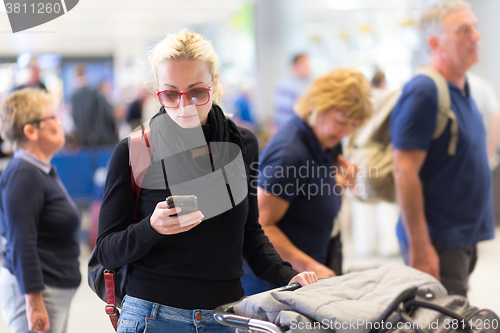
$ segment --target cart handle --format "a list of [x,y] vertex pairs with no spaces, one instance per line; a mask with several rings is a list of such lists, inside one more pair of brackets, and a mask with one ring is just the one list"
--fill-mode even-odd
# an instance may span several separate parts
[[[282,332],[280,328],[276,325],[267,321],[252,318],[234,314],[234,307],[244,299],[243,297],[240,301],[235,302],[219,306],[214,311],[213,315],[215,320],[221,324],[228,326],[239,328],[247,330],[255,330],[269,332]],[[291,283],[293,284],[278,288],[272,290],[274,291],[292,291],[297,289],[301,287],[299,283]]]
[[216,321],[224,325],[234,327],[245,329],[249,329],[248,323],[251,318],[234,314],[234,308],[239,302],[239,301],[223,305],[216,308],[213,315]]

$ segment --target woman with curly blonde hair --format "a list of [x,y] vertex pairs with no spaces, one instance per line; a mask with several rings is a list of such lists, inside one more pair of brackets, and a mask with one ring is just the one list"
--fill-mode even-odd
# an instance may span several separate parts
[[[321,278],[331,277],[341,273],[341,266],[334,271],[326,266],[328,247],[334,220],[340,209],[342,186],[336,183],[336,177],[344,180],[353,180],[344,173],[354,174],[355,166],[351,166],[342,155],[332,156],[333,148],[339,145],[342,138],[348,135],[372,115],[373,111],[370,101],[370,86],[361,72],[355,69],[339,68],[320,77],[313,82],[304,95],[300,97],[295,106],[297,117],[288,122],[270,141],[261,153],[258,182],[258,191],[259,221],[268,237],[282,258],[290,263],[297,272],[313,271]],[[247,295],[266,290],[273,286],[255,278],[247,268],[243,283]]]

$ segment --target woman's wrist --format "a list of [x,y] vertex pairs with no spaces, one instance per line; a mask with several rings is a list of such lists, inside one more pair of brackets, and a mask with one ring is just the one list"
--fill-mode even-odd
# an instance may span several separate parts
[[39,305],[44,302],[43,301],[42,291],[37,291],[39,292],[27,293],[25,295],[25,300],[27,305],[32,307],[35,306]]

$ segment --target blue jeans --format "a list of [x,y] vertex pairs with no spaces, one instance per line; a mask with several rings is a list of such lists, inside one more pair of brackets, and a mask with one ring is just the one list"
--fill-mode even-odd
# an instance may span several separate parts
[[[1,266],[0,275],[0,304],[3,318],[8,326],[12,333],[24,333],[28,332],[28,323],[26,313],[25,295],[20,293],[19,285],[15,276],[10,271]],[[57,288],[45,285],[45,289],[41,292],[49,318],[50,328],[49,333],[65,333],[67,328],[68,315],[71,301],[76,291],[76,288]]]
[[171,307],[133,297],[126,295],[123,301],[122,308],[117,333],[182,333],[186,332],[199,333],[234,333],[235,329],[218,323],[213,319],[213,310],[188,310]]

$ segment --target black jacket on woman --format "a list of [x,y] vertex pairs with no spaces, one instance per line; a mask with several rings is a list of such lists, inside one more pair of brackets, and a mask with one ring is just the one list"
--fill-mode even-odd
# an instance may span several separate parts
[[[219,131],[225,131],[227,141],[240,145],[248,179],[248,194],[245,199],[228,211],[203,221],[197,226],[186,232],[174,235],[162,235],[155,232],[150,225],[150,218],[157,204],[172,193],[165,184],[162,189],[142,188],[137,205],[138,218],[134,223],[133,212],[136,201],[131,182],[131,168],[129,164],[129,145],[127,139],[122,140],[115,149],[111,158],[99,220],[99,233],[96,248],[97,257],[104,267],[113,269],[132,262],[133,270],[129,277],[127,288],[127,295],[169,306],[186,309],[213,309],[222,304],[235,301],[243,296],[240,278],[243,274],[242,263],[244,257],[257,276],[275,285],[284,285],[296,274],[291,265],[280,258],[258,223],[257,189],[258,161],[258,144],[254,135],[248,130],[237,127],[223,115],[219,107],[214,105],[209,114],[207,126],[202,126],[207,142],[222,140]],[[162,167],[159,161],[151,164],[150,169]],[[177,125],[169,120],[177,130],[184,131]],[[151,136],[155,132],[152,125]],[[165,171],[169,173],[168,166]]]

